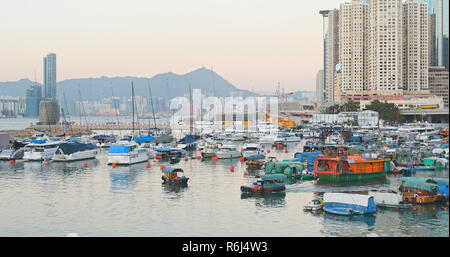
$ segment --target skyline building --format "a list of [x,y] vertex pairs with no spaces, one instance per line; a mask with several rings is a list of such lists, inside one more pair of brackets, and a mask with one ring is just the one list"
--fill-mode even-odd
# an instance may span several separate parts
[[324,95],[323,100],[325,104],[331,104],[337,101],[334,96],[334,70],[336,65],[339,61],[339,10],[335,9],[330,10],[322,10],[319,12],[323,17],[323,46],[324,52],[323,59],[324,57],[323,72],[324,72],[323,95]]
[[25,116],[30,117],[38,117],[39,115],[39,104],[42,99],[42,88],[40,85],[34,84],[36,85],[31,85],[31,87],[30,88],[26,90],[25,103],[26,103]]
[[323,95],[324,83],[324,72],[323,70],[319,70],[316,75],[316,94],[317,104],[319,107],[323,105],[324,103],[324,98],[323,100],[324,94]]
[[56,102],[56,54],[52,53],[50,53],[43,59],[44,69],[44,98],[50,100],[55,100]]
[[368,5],[358,0],[352,0],[352,2],[343,3],[340,5],[339,30],[340,39],[339,46],[340,82],[340,90],[345,93],[346,92],[360,91],[367,90],[368,62],[367,40],[368,24]]
[[428,19],[429,21],[427,4],[417,0],[407,0],[403,5],[403,36],[403,77],[404,87],[403,89],[412,92],[419,92],[428,89],[428,54],[429,56],[428,48],[429,44],[428,35]]

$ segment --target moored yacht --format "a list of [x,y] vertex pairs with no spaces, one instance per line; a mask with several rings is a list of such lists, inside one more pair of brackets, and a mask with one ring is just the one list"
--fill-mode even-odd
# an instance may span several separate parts
[[52,158],[53,161],[65,162],[82,160],[91,159],[95,158],[98,152],[98,150],[96,146],[92,144],[88,144],[76,142],[67,142],[59,144],[57,151]]
[[57,151],[58,147],[62,142],[60,141],[52,141],[48,142],[43,140],[32,140],[32,142],[24,147],[24,154],[23,159],[29,161],[41,161],[47,159],[51,159]]
[[216,152],[216,154],[217,158],[222,159],[238,158],[242,156],[241,152],[239,151],[235,145],[225,145],[221,146],[219,151]]
[[109,165],[114,163],[118,165],[129,165],[142,162],[149,160],[148,150],[144,148],[139,147],[137,143],[133,141],[119,141],[118,144],[112,145],[111,146],[108,153],[108,163]]

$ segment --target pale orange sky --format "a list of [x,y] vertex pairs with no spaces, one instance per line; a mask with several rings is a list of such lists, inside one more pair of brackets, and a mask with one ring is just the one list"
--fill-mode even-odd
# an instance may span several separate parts
[[2,0],[0,7],[0,81],[14,81],[24,78],[34,79],[35,72],[38,82],[42,82],[43,57],[51,51],[57,54],[57,82],[65,79],[107,76],[135,76],[148,77],[171,71],[178,74],[183,74],[201,67],[211,68],[240,89],[254,89],[259,92],[276,90],[278,80],[287,92],[297,90],[315,90],[315,75],[322,66],[322,18],[318,10],[336,8],[344,1],[332,0],[309,1],[299,0],[168,0],[161,1],[139,0],[118,1],[114,0],[75,1],[53,0],[28,1],[22,0],[8,1]]

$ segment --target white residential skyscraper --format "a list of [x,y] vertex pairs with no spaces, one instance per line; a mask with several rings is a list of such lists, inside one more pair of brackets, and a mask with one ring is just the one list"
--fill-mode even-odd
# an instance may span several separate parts
[[339,46],[340,80],[341,92],[363,91],[367,89],[367,75],[368,71],[367,67],[368,57],[367,45],[368,17],[367,12],[368,10],[367,5],[358,0],[354,0],[350,3],[344,3],[340,5],[339,26],[339,33],[340,42]]
[[410,92],[418,92],[428,89],[428,68],[429,61],[428,48],[429,44],[428,37],[428,20],[428,5],[418,0],[407,0],[403,5],[403,73],[404,89]]

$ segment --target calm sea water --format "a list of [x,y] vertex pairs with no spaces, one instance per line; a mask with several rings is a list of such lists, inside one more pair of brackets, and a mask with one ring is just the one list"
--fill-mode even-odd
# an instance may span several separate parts
[[[46,166],[38,162],[17,162],[12,165],[7,162],[0,162],[0,236],[65,236],[71,232],[82,236],[256,236],[283,237],[324,236],[449,236],[449,212],[440,205],[427,205],[413,211],[378,210],[376,215],[365,217],[343,217],[325,214],[315,214],[303,212],[303,206],[312,199],[314,192],[331,192],[378,189],[397,189],[399,184],[396,176],[390,176],[386,182],[367,183],[355,186],[332,186],[316,185],[311,181],[288,185],[285,196],[241,198],[240,186],[253,182],[255,173],[247,171],[245,165],[236,160],[220,160],[216,162],[192,159],[172,165],[154,160],[150,161],[151,167],[146,169],[146,163],[114,168],[106,164],[106,152],[102,152],[93,160],[68,163],[52,163]],[[161,184],[161,165],[183,168],[189,180],[188,187],[180,188],[166,187]],[[296,145],[291,145],[287,154],[282,150],[273,150],[270,156],[276,156],[280,159],[292,158]],[[449,171],[418,173],[417,176],[429,176],[448,177]],[[234,172],[229,172],[232,164],[235,168]],[[87,168],[83,168],[83,163],[87,163]],[[192,156],[199,154],[193,151]]]

